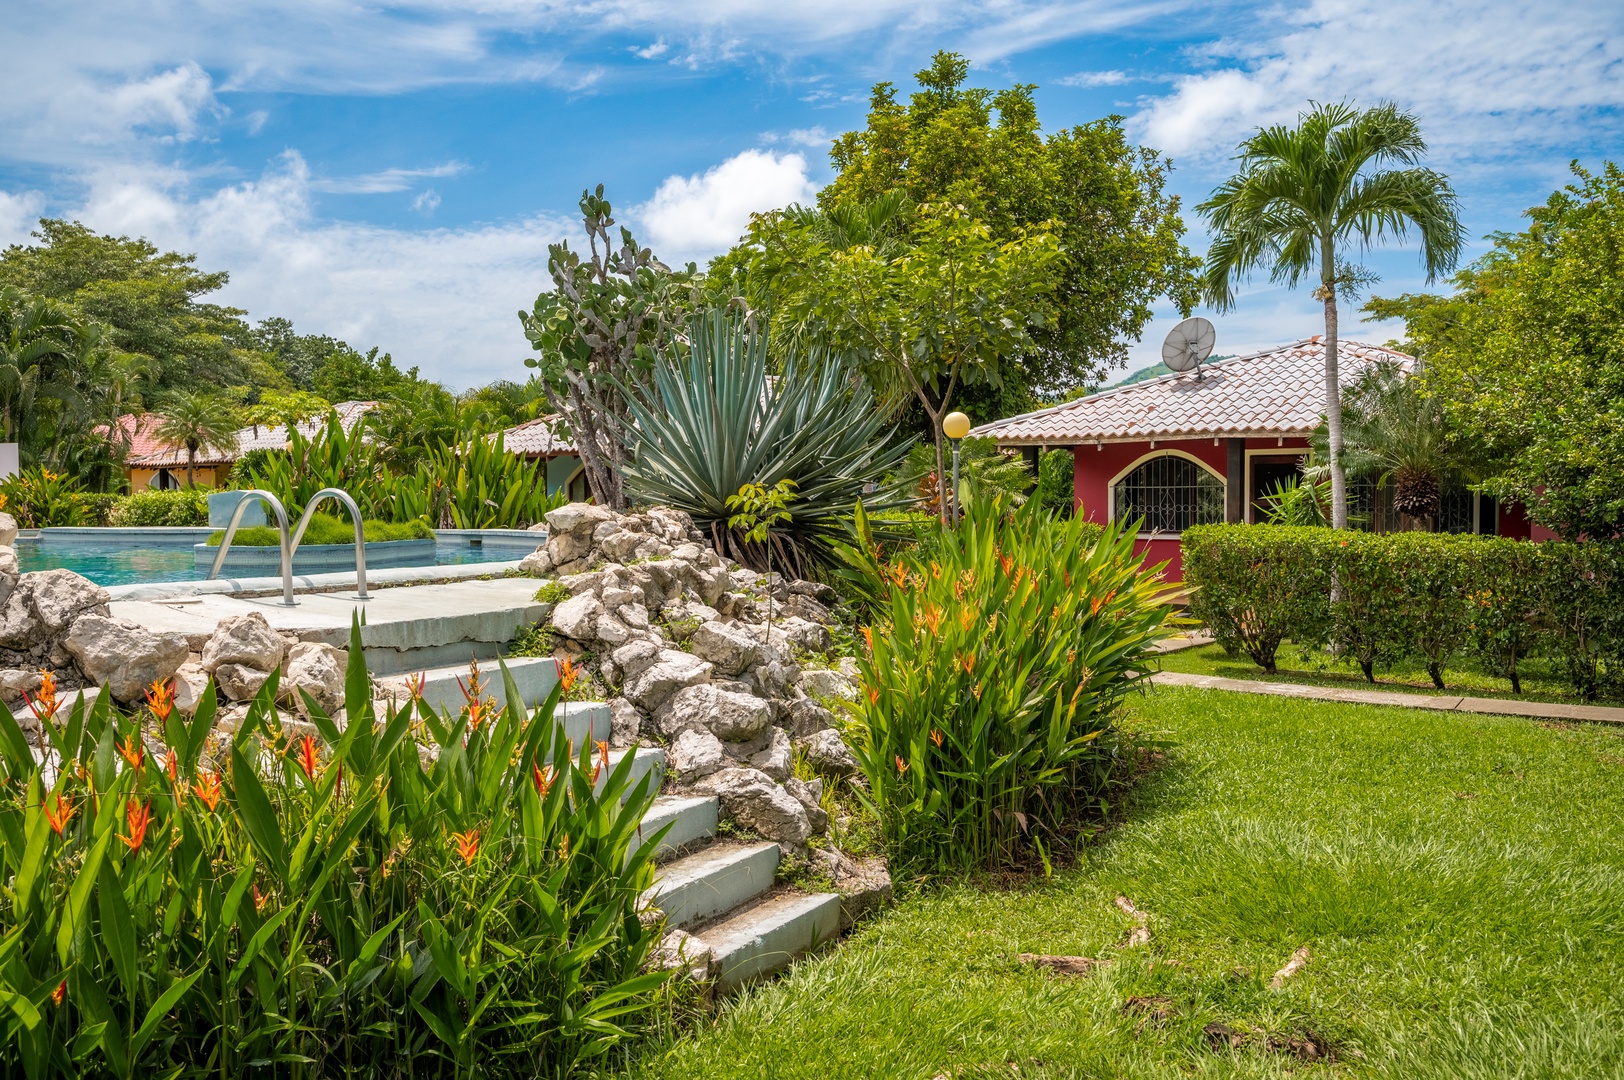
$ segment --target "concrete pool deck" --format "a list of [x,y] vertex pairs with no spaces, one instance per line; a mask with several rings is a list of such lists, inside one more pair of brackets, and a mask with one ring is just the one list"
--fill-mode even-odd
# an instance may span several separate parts
[[348,591],[303,593],[295,607],[283,606],[279,595],[259,596],[214,592],[166,597],[139,598],[116,595],[110,606],[115,617],[130,619],[154,631],[185,633],[199,649],[220,620],[258,611],[273,629],[296,635],[302,640],[348,647],[353,616],[359,612],[365,620],[360,632],[372,673],[385,675],[493,657],[523,629],[545,618],[552,606],[533,599],[540,582],[530,577],[504,577],[377,589],[366,602],[356,598],[350,573]]

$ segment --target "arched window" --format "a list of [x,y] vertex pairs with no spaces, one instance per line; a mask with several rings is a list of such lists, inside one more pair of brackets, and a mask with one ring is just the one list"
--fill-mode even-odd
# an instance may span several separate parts
[[1142,519],[1140,530],[1146,532],[1178,533],[1191,525],[1221,523],[1225,517],[1225,483],[1215,474],[1189,458],[1174,454],[1164,454],[1144,460],[1113,485],[1113,512],[1116,520]]

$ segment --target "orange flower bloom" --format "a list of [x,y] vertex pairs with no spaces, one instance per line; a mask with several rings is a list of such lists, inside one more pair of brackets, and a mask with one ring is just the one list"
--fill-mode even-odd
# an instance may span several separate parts
[[170,779],[172,785],[178,784],[178,758],[174,750],[170,749],[167,753],[165,759],[165,769]]
[[269,897],[262,893],[257,883],[254,883],[252,887],[252,895],[256,914],[260,911],[264,903]]
[[973,673],[975,659],[973,654],[962,652],[958,654],[958,661],[960,665],[965,671],[967,675]]
[[1003,571],[1006,575],[1010,574],[1012,568],[1015,564],[1013,557],[1007,556],[999,553],[997,557]]
[[42,722],[55,714],[60,704],[54,674],[46,669],[40,669],[41,685],[37,695],[31,696],[24,690],[24,697],[36,719]]
[[76,812],[76,808],[71,800],[64,800],[60,794],[55,794],[54,799],[54,806],[42,800],[42,806],[47,817],[48,822],[55,833],[60,836]]
[[940,747],[943,742],[943,735],[938,729],[932,729],[929,734],[929,739],[935,746]]
[[880,695],[878,688],[874,687],[870,687],[867,692],[868,697],[871,705],[876,705]]
[[557,778],[557,771],[550,765],[533,767],[533,781],[540,796],[545,799]]
[[144,766],[144,748],[137,734],[133,733],[125,737],[118,747],[119,753],[132,768],[138,771]]
[[1095,596],[1090,602],[1091,614],[1097,615],[1104,603],[1103,598]]
[[562,658],[557,661],[558,677],[566,694],[572,691],[582,674],[582,669],[567,658]]
[[872,653],[873,645],[873,634],[871,626],[861,626],[860,631],[868,648]]
[[596,742],[597,758],[593,774],[593,784],[597,782],[600,773],[607,769],[609,765],[609,747],[607,741],[601,740]]
[[151,822],[150,802],[138,805],[131,799],[127,804],[127,822],[130,836],[118,838],[133,852],[139,850],[142,846],[147,829]]
[[194,782],[192,790],[207,807],[213,813],[222,796],[221,782],[218,774],[207,770],[200,770],[197,778]]
[[906,773],[909,765],[899,754],[895,758],[896,768],[900,776]]
[[942,617],[942,612],[932,605],[925,605],[922,614],[925,623],[933,635],[939,633]]
[[406,679],[406,687],[414,702],[421,702],[426,682],[426,671],[421,671]]
[[66,999],[67,993],[67,980],[64,978],[56,989],[52,991],[50,997],[53,1005],[60,1007]]
[[896,587],[901,588],[907,583],[908,573],[906,566],[902,562],[898,561],[892,564],[890,568],[890,575]]
[[296,760],[308,778],[314,780],[320,763],[319,752],[315,738],[308,734],[301,737],[297,744]]
[[456,852],[463,860],[466,865],[471,865],[479,851],[480,835],[478,829],[471,829],[462,833],[452,833],[451,836],[455,844]]
[[166,721],[174,709],[175,688],[172,680],[162,679],[156,681],[146,690],[145,695],[150,711],[161,722]]

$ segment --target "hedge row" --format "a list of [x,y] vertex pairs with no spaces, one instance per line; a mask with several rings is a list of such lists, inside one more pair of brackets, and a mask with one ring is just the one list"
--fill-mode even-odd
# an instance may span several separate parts
[[1276,651],[1284,637],[1304,645],[1330,645],[1373,679],[1374,666],[1403,658],[1420,658],[1440,689],[1444,664],[1456,653],[1468,649],[1520,691],[1519,663],[1534,653],[1559,657],[1575,692],[1584,699],[1624,695],[1624,542],[1533,543],[1503,538],[1420,533],[1377,534],[1316,528],[1252,525],[1214,525],[1184,530],[1183,565],[1192,614],[1204,622],[1225,649],[1247,655],[1267,672],[1274,672]]

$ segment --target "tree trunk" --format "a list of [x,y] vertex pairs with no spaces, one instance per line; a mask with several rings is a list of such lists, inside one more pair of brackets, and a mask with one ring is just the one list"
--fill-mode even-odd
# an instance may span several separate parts
[[1325,334],[1324,347],[1325,410],[1327,421],[1332,487],[1332,528],[1344,529],[1348,526],[1347,485],[1341,455],[1343,446],[1342,411],[1340,399],[1338,345],[1338,315],[1335,291],[1334,262],[1327,251],[1320,293],[1324,307]]
[[188,487],[195,489],[195,462],[196,450],[195,446],[188,444],[187,449],[187,465]]

